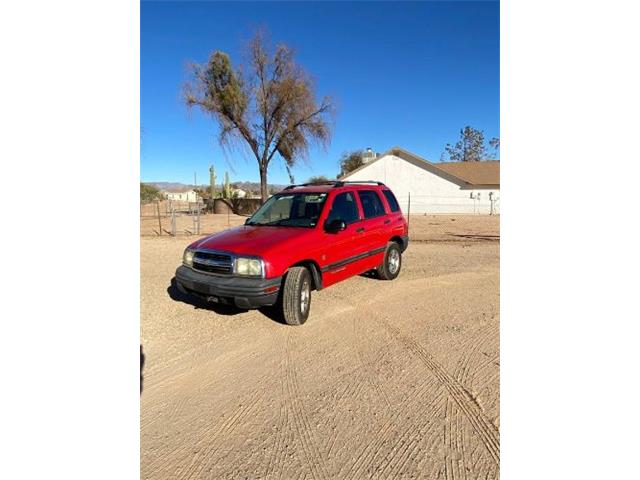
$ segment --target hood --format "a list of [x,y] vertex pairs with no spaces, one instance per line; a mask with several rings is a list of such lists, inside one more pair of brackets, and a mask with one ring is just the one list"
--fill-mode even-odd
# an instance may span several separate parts
[[313,230],[309,228],[274,226],[259,226],[243,225],[209,236],[190,245],[191,248],[203,248],[215,250],[221,250],[243,255],[251,255],[264,256],[267,252],[279,249],[287,249],[293,243],[299,244]]

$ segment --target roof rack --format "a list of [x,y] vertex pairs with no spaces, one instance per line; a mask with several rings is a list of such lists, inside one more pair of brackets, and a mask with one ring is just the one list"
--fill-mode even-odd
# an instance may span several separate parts
[[364,180],[360,181],[341,181],[338,183],[345,184],[376,184],[380,186],[384,186],[386,185],[382,182],[373,180]]
[[330,185],[334,188],[338,188],[343,186],[347,184],[376,184],[382,186],[386,185],[383,182],[371,180],[361,181],[343,181],[337,180],[335,181],[317,182],[298,184],[293,184],[288,186],[283,189],[288,190],[299,187],[315,186],[324,185]]

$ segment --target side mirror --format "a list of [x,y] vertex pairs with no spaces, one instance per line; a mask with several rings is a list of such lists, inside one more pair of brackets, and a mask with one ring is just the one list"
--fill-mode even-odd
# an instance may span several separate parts
[[343,220],[337,219],[325,223],[325,231],[328,233],[337,233],[346,229],[346,224]]

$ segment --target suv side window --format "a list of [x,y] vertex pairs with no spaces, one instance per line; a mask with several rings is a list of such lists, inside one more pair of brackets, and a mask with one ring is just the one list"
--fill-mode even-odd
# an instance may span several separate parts
[[347,224],[349,224],[359,220],[359,213],[354,195],[352,192],[346,192],[335,195],[332,206],[327,218],[327,222],[331,222],[333,220],[342,220]]
[[396,212],[400,210],[399,204],[398,203],[394,195],[391,190],[383,190],[383,194],[385,195],[387,201],[392,212]]
[[364,214],[367,219],[376,217],[386,214],[381,200],[379,196],[375,191],[371,190],[359,190],[358,193],[360,200],[362,204]]

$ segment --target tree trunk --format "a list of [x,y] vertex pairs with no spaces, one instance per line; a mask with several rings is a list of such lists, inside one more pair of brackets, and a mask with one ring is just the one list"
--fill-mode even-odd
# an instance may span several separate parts
[[263,203],[267,200],[268,196],[267,174],[267,168],[263,168],[261,165],[260,170],[260,177],[261,191],[261,195],[262,203]]

